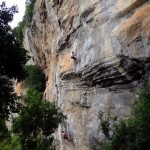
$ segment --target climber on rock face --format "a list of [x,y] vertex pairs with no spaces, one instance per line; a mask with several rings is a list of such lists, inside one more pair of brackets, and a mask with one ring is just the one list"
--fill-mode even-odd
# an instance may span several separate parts
[[68,135],[70,134],[68,134],[63,131],[61,131],[61,137],[69,142],[71,142],[74,148],[74,144],[73,139]]
[[73,53],[75,52],[71,52],[71,58],[77,62],[78,62],[78,60],[75,54]]
[[61,133],[62,138],[68,140],[69,139],[67,134],[63,131]]
[[69,142],[73,142],[72,141],[69,135],[67,134],[63,131],[61,131],[61,135],[63,139],[68,140]]

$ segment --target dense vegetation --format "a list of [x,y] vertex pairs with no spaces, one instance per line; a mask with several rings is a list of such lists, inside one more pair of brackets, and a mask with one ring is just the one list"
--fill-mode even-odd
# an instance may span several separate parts
[[21,140],[23,149],[30,150],[46,150],[51,148],[53,142],[53,138],[52,134],[57,128],[60,122],[61,123],[65,118],[65,117],[57,106],[54,102],[52,103],[45,101],[47,100],[42,100],[42,94],[39,92],[33,89],[28,89],[27,93],[25,98],[26,106],[22,109],[18,118],[15,118],[13,126],[13,131],[19,135]]
[[28,73],[28,77],[26,78],[25,82],[29,88],[35,89],[36,90],[40,92],[43,92],[45,88],[45,75],[40,67],[36,65],[30,65],[26,66],[26,72]]
[[[50,103],[42,99],[45,83],[45,77],[43,72],[41,68],[37,66],[30,66],[24,67],[29,58],[27,54],[27,51],[22,48],[20,44],[13,35],[10,26],[7,24],[13,19],[13,15],[17,12],[17,8],[14,6],[10,8],[6,7],[5,2],[0,5],[0,51],[0,150],[19,150],[23,149],[30,150],[45,150],[52,149],[53,138],[52,134],[58,126],[58,124],[62,122],[65,118],[65,117],[55,103]],[[25,107],[18,103],[19,98],[14,92],[14,80],[21,81],[25,79],[26,77],[26,82],[29,88],[27,92],[27,95],[23,98],[25,102]],[[13,134],[9,131],[6,125],[6,121],[11,113],[18,113],[19,111],[19,115],[16,119],[15,117],[13,126],[14,132]],[[30,16],[32,11],[29,10],[33,8],[33,1],[27,1],[28,8],[26,12],[26,16],[27,20],[32,21],[27,16]],[[15,132],[18,135],[14,135]]]
[[18,80],[19,81],[23,80],[26,76],[25,65],[28,60],[27,51],[23,49],[19,43],[13,35],[11,31],[11,28],[8,23],[12,21],[13,19],[14,14],[18,12],[17,7],[15,6],[10,7],[12,8],[7,8],[4,2],[0,5],[0,150],[10,150],[14,149],[15,150],[19,150],[20,148],[19,140],[16,140],[16,136],[12,137],[6,126],[6,120],[12,112],[18,112],[20,107],[20,105],[18,102],[19,98],[14,92],[14,80]]
[[1,142],[0,143],[0,150],[21,150],[22,148],[20,140],[18,136],[15,135],[11,136],[11,135],[7,138],[6,138]]
[[[106,137],[106,140],[103,144],[102,142],[101,148],[97,148],[97,149],[106,150],[148,150],[150,146],[150,86],[147,86],[141,90],[141,93],[140,93],[138,102],[136,103],[133,109],[133,116],[130,118],[126,120],[121,120],[120,122],[114,123],[114,124],[113,128],[110,128],[110,123],[108,120],[102,119],[102,116],[100,117],[101,121],[101,125],[103,132],[104,133]],[[108,131],[113,130],[113,134],[111,137]]]
[[0,118],[0,150],[13,150],[11,149],[16,150],[20,150],[22,149],[21,142],[18,136],[14,135],[15,134],[11,135],[11,133],[7,128],[5,120],[6,119]]
[[52,102],[52,103],[48,102],[42,98],[43,96],[44,87],[45,83],[45,76],[42,70],[39,66],[35,65],[28,65],[30,66],[26,66],[27,77],[24,81],[28,87],[28,89],[25,97],[22,97],[25,103],[25,105],[21,107],[21,110],[18,117],[13,120],[13,133],[16,133],[16,135],[19,135],[19,138],[15,136],[11,136],[6,126],[4,118],[0,120],[0,149],[7,150],[11,150],[12,148],[15,150],[22,150],[20,149],[29,150],[54,150],[53,141],[54,139],[52,135],[54,132],[58,127],[59,123],[63,122],[65,118],[59,107],[57,107],[56,103]]
[[36,0],[26,0],[26,8],[25,12],[26,24],[28,27],[30,24],[32,19],[34,6]]
[[52,133],[53,135],[54,131],[58,128],[59,123],[64,122],[62,121],[66,118],[54,102],[50,103],[45,100],[43,100],[43,93],[45,86],[45,76],[42,69],[39,66],[35,65],[30,65],[25,67],[28,75],[25,81],[24,81],[28,88],[26,95],[23,99],[25,103],[19,114],[19,117],[15,118],[13,122],[13,132],[19,135],[21,142],[22,149],[29,150],[46,150],[50,149],[52,150],[53,138]]
[[13,29],[13,33],[17,38],[18,40],[22,45],[23,41],[23,29],[30,26],[33,14],[34,4],[35,4],[35,0],[26,0],[26,5],[25,14],[22,21],[20,22],[19,22],[18,26]]
[[[23,36],[22,31],[25,26],[29,26],[32,18],[32,14],[35,0],[28,0],[26,4],[26,12],[23,20],[13,31],[19,40],[19,42],[16,39],[12,34],[11,29],[8,23],[12,21],[14,13],[17,13],[17,8],[14,6],[10,8],[7,8],[4,2],[0,6],[0,63],[0,150],[19,150],[23,149],[30,150],[45,150],[50,149],[53,142],[53,138],[52,134],[58,126],[65,118],[65,117],[55,103],[50,103],[42,99],[42,92],[44,91],[45,81],[45,77],[40,67],[36,66],[27,66],[25,70],[25,65],[28,59],[27,51],[22,48],[19,43],[22,43]],[[139,101],[135,105],[133,111],[133,116],[126,120],[122,120],[114,124],[113,128],[110,128],[109,120],[103,120],[101,115],[101,126],[104,133],[106,137],[106,141],[101,144],[101,150],[145,150],[149,149],[150,145],[150,86],[146,86],[141,92],[139,97]],[[24,80],[28,72],[28,76],[26,82],[29,88],[25,97],[24,100],[26,104],[22,108],[18,102],[19,96],[18,98],[14,92],[13,81],[15,78],[19,81]],[[13,112],[17,112],[21,109],[18,117],[14,119],[13,129],[14,133],[16,133],[20,136],[11,136],[6,126],[5,119],[8,119],[8,115]],[[113,135],[110,135],[110,130],[113,130]]]
[[28,60],[27,51],[22,48],[19,43],[12,34],[11,31],[11,29],[8,23],[12,21],[13,19],[13,15],[17,12],[17,8],[14,6],[10,8],[7,8],[4,2],[0,6],[0,38],[0,117],[3,118],[7,118],[10,112],[16,111],[19,109],[16,109],[18,105],[17,101],[18,99],[19,98],[15,95],[13,85],[13,80],[15,79],[19,80],[19,81],[24,79],[26,76],[25,65]]

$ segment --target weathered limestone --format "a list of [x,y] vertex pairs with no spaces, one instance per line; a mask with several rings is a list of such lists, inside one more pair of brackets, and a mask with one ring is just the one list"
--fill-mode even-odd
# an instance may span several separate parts
[[150,4],[145,6],[139,10],[130,18],[124,23],[118,27],[114,29],[114,31],[113,32],[115,37],[117,38],[115,43],[119,45],[119,44],[121,45],[117,47],[116,46],[114,50],[116,51],[117,55],[123,55],[133,59],[140,59],[145,60],[149,58],[150,56],[150,25],[149,21],[150,17],[149,15],[150,11]]
[[[25,40],[29,49],[34,55],[34,62],[42,66],[48,78],[47,84],[44,96],[50,101],[55,100],[67,116],[66,124],[60,125],[57,136],[59,145],[58,150],[89,150],[94,141],[101,141],[105,138],[103,134],[99,129],[99,121],[97,116],[99,111],[102,111],[116,118],[116,119],[129,117],[131,114],[131,108],[138,97],[137,92],[135,92],[147,82],[150,82],[149,70],[150,70],[150,38],[150,0],[144,0],[91,0],[36,0],[33,18],[30,29],[26,33],[29,40]],[[69,133],[75,143],[73,144],[62,139],[60,134],[61,130],[65,130]],[[74,51],[80,61],[77,63],[70,58],[71,51]]]

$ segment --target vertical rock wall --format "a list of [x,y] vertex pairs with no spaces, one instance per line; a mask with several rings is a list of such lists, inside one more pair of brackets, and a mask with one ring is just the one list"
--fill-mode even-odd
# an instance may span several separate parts
[[[129,117],[131,114],[131,108],[138,96],[136,91],[146,83],[150,81],[149,71],[150,67],[150,0],[144,0],[74,0],[36,0],[34,13],[30,29],[26,33],[27,37],[25,43],[33,55],[33,59],[34,63],[39,64],[44,70],[48,78],[44,95],[47,100],[52,101],[57,101],[67,118],[66,123],[60,126],[58,132],[59,150],[89,150],[93,141],[102,141],[104,137],[103,133],[98,129],[99,123],[97,117],[99,110],[109,114],[117,119]],[[66,140],[62,139],[60,134],[61,130],[65,130],[73,140],[73,143]],[[76,62],[70,58],[70,54],[73,50],[78,57],[78,62]]]

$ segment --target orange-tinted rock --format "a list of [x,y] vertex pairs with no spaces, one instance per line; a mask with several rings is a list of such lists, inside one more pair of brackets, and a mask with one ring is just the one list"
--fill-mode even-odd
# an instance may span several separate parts
[[[148,0],[67,0],[57,0],[37,0],[36,3],[28,39],[26,43],[30,45],[31,52],[34,52],[34,61],[44,68],[48,79],[44,96],[49,101],[56,100],[61,108],[67,116],[66,125],[62,124],[58,130],[58,138],[60,145],[58,149],[61,150],[65,149],[72,150],[89,150],[94,140],[101,141],[104,139],[104,135],[98,130],[98,124],[97,113],[101,110],[118,118],[124,118],[129,117],[131,108],[136,99],[135,94],[129,89],[135,87],[140,87],[143,83],[142,79],[146,79],[147,72],[145,72],[147,66],[145,59],[149,56],[150,25],[149,20],[150,8]],[[63,143],[61,139],[60,132],[64,128],[73,137],[74,143],[74,147],[68,142]],[[41,23],[40,15],[42,2],[45,2],[47,18]],[[76,64],[70,57],[70,51],[74,51],[80,61]]]
[[133,16],[126,21],[114,30],[113,33],[116,37],[118,40],[120,44],[120,48],[123,49],[122,52],[124,49],[129,52],[128,53],[127,55],[130,57],[141,58],[148,58],[150,49],[149,50],[149,45],[150,39],[149,41],[150,31],[150,21],[149,23],[150,15],[150,5],[147,5],[137,11]]
[[147,34],[150,30],[150,24],[148,20],[149,20],[150,16],[149,17],[150,11],[150,5],[146,5],[145,7],[141,9],[137,12],[130,18],[118,28],[117,27],[116,31],[120,38],[122,38],[122,40],[130,40],[132,41],[139,36],[142,36],[142,32],[146,33],[143,35]]

